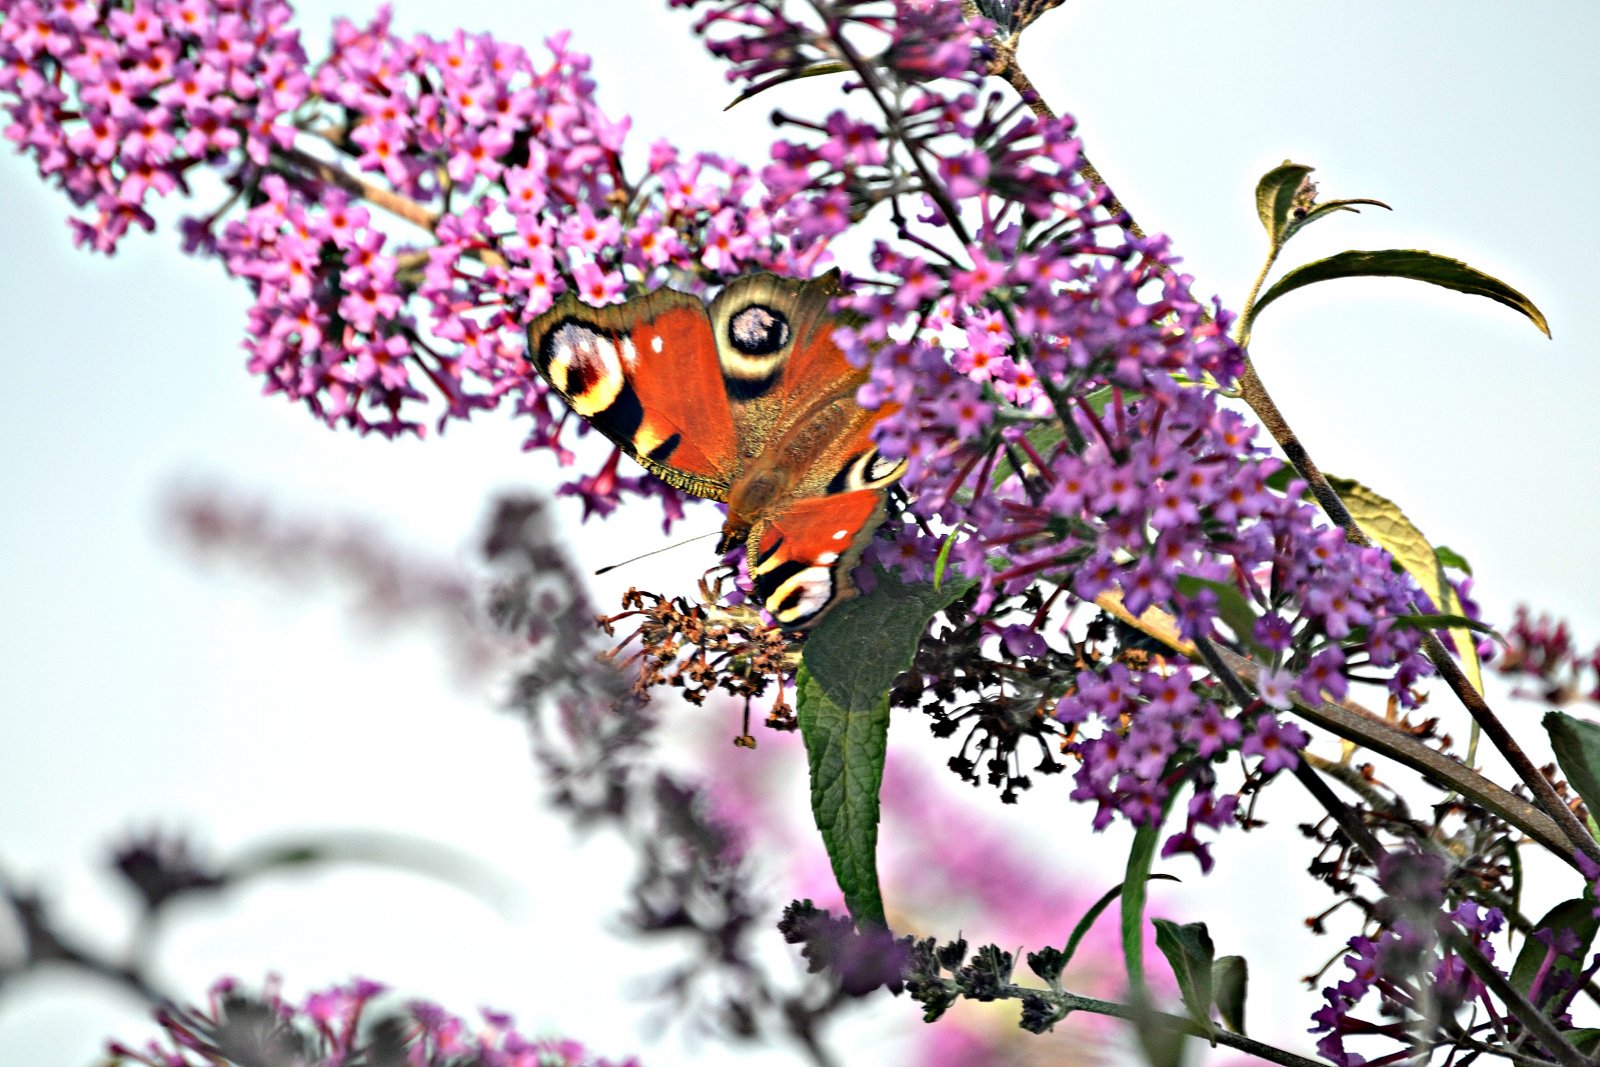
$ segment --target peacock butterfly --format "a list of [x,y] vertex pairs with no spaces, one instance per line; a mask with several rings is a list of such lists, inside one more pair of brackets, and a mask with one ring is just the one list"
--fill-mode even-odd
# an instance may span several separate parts
[[838,290],[837,270],[808,282],[757,272],[731,280],[708,305],[696,296],[663,287],[619,305],[593,308],[568,292],[529,326],[529,356],[539,372],[577,413],[648,470],[682,491],[728,504],[719,554],[742,543],[760,604],[785,629],[804,630],[856,592],[849,576],[884,516],[887,488],[901,476],[906,464],[881,456],[870,438],[872,427],[895,409],[863,410],[855,396],[867,373],[850,365],[834,340],[830,299]]

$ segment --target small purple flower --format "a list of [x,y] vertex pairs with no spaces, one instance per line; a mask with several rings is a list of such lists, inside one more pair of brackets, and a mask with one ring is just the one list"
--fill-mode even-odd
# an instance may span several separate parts
[[1306,744],[1308,739],[1302,730],[1294,723],[1283,723],[1270,713],[1262,713],[1255,721],[1252,731],[1242,744],[1241,751],[1245,756],[1260,756],[1259,772],[1269,775],[1296,766],[1299,758],[1298,753]]
[[1261,671],[1257,684],[1257,691],[1262,701],[1270,707],[1280,710],[1287,710],[1292,707],[1294,694],[1299,680],[1293,673],[1285,670],[1270,669]]

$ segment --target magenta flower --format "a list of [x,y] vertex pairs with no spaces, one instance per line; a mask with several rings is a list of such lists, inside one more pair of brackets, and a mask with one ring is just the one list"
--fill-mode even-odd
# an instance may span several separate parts
[[1270,775],[1281,770],[1292,769],[1298,763],[1298,753],[1306,744],[1308,739],[1303,730],[1293,723],[1282,723],[1272,714],[1264,713],[1255,720],[1252,731],[1242,744],[1241,751],[1245,756],[1260,756],[1259,768],[1262,773]]

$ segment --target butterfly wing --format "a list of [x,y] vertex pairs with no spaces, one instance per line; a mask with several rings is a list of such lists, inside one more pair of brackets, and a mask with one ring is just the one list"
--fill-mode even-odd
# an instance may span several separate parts
[[762,272],[741,276],[729,282],[707,309],[718,345],[718,358],[731,408],[741,439],[764,445],[791,427],[817,399],[854,392],[866,378],[865,371],[851,366],[833,339],[832,330],[836,320],[830,309],[831,298],[838,293],[838,271],[805,282]]
[[723,501],[739,462],[739,443],[710,318],[705,305],[695,296],[664,288],[624,304],[592,309],[572,294],[566,294],[529,326],[529,356],[537,370],[578,414],[662,480],[693,495]]
[[872,427],[896,409],[863,410],[855,399],[867,372],[850,364],[834,340],[831,300],[838,291],[838,273],[834,272],[806,282],[758,273],[731,280],[708,308],[736,430],[748,457],[730,503],[730,519],[743,501],[743,486],[784,485],[782,497],[761,505],[758,514],[738,516],[751,521],[747,554],[757,596],[770,615],[788,629],[804,629],[856,592],[850,575],[884,516],[886,489],[902,474],[905,464],[883,458],[872,443]]
[[888,484],[898,476],[897,465],[881,459],[871,441],[871,427],[897,410],[893,405],[866,412],[854,399],[868,372],[849,363],[832,337],[837,319],[829,305],[839,288],[837,270],[806,282],[765,273],[740,276],[727,284],[708,309],[719,350],[718,356],[737,434],[747,457],[762,457],[741,466],[760,467],[763,461],[789,469],[797,495],[838,492],[873,484]]
[[805,629],[819,620],[828,610],[857,593],[850,576],[884,517],[886,492],[880,487],[798,499],[790,507],[751,530],[751,542],[755,549],[751,571],[757,597],[770,615],[785,629]]

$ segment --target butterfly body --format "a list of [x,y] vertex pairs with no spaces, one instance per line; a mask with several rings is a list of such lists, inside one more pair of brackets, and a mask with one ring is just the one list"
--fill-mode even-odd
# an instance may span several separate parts
[[745,544],[747,564],[763,606],[785,628],[804,629],[855,592],[848,576],[883,517],[886,491],[905,467],[878,454],[870,430],[894,409],[865,410],[854,399],[866,373],[850,365],[833,339],[829,303],[838,286],[836,273],[805,282],[762,273],[734,278],[709,305],[692,295],[663,288],[623,304],[591,309],[569,293],[529,326],[529,353],[536,368],[576,412],[669,485],[729,505],[720,551]]

